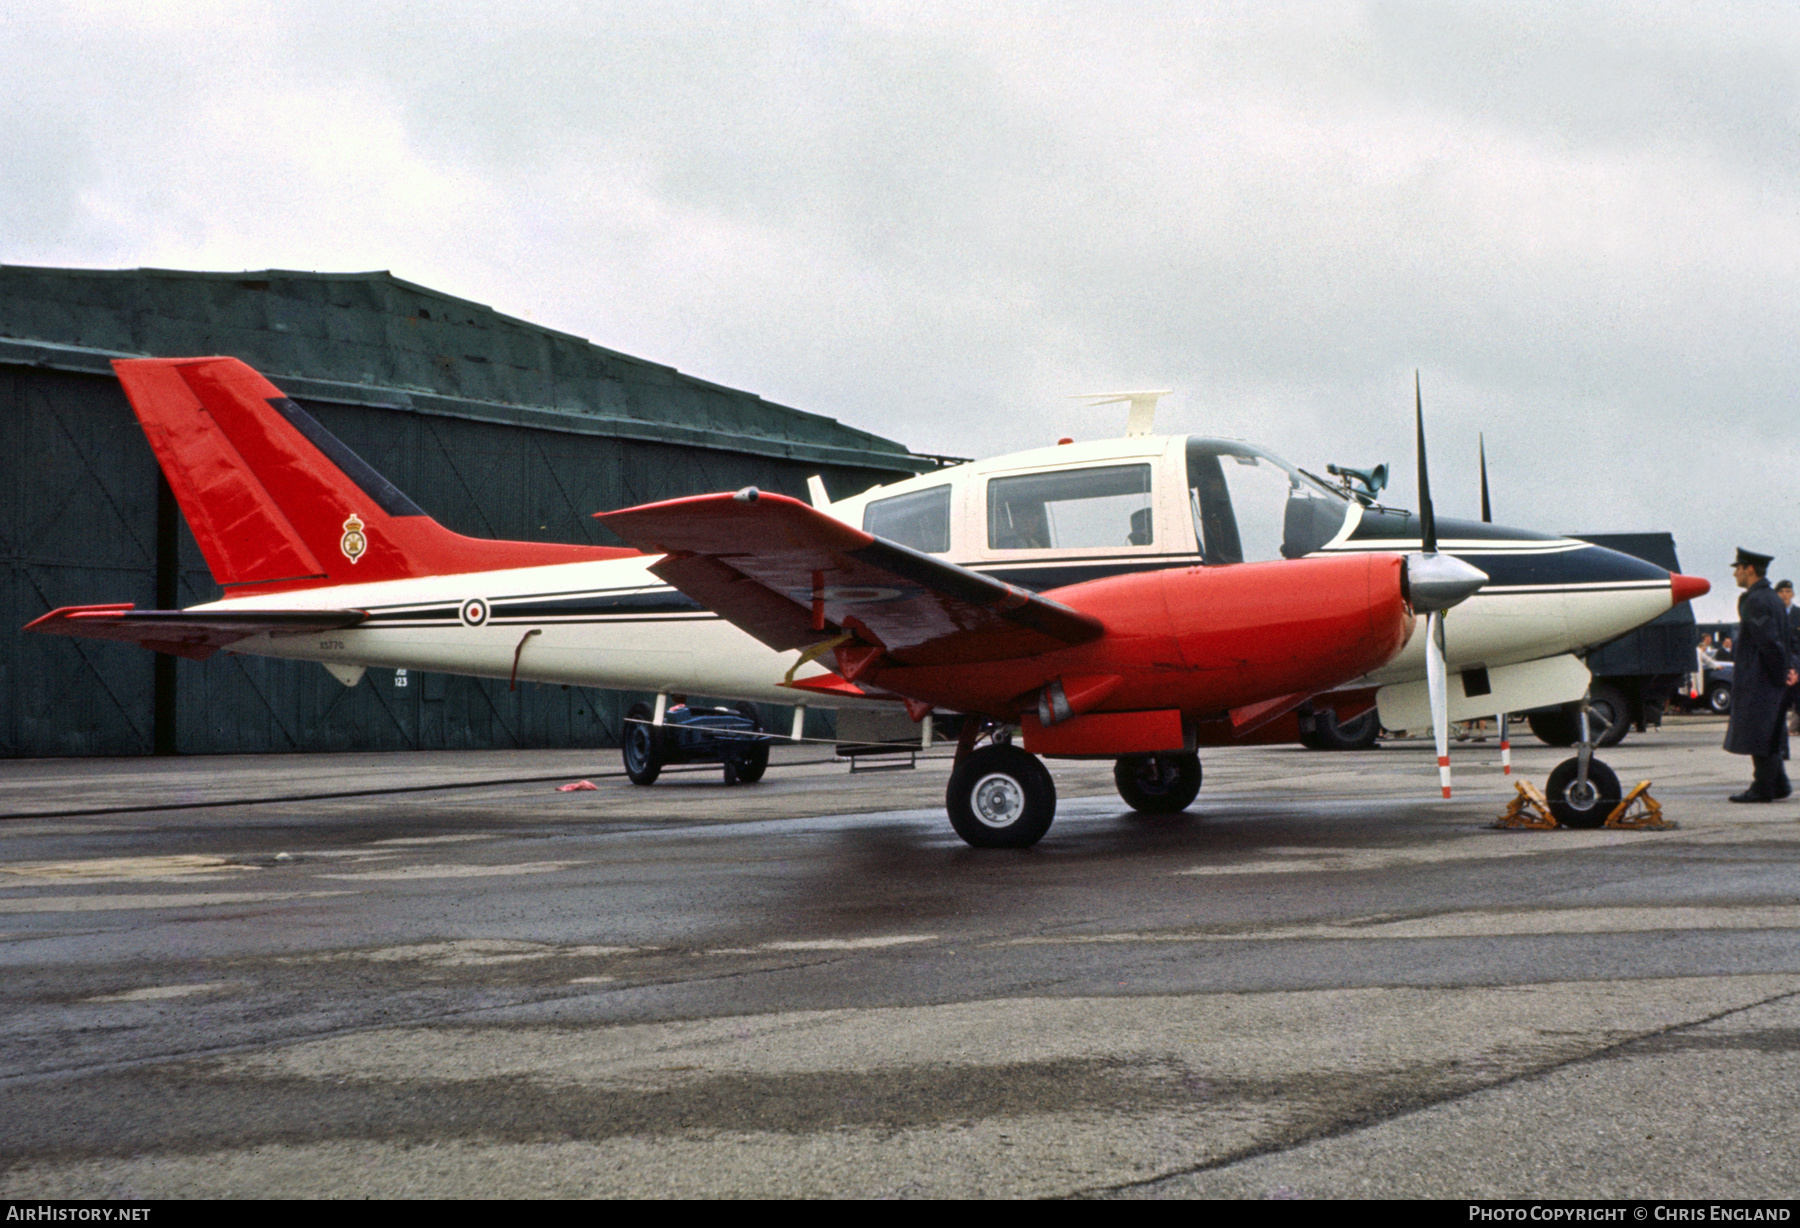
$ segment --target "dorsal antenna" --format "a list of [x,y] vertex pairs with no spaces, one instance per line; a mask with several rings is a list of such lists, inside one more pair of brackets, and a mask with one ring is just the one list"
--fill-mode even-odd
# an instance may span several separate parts
[[1170,395],[1173,390],[1149,390],[1073,395],[1070,399],[1085,400],[1091,407],[1129,402],[1130,408],[1126,433],[1128,437],[1144,436],[1152,434],[1157,403],[1162,396]]

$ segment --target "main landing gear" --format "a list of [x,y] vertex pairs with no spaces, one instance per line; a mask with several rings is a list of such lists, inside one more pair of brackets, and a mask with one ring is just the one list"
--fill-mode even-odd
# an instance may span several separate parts
[[[976,723],[970,718],[946,792],[946,807],[954,830],[970,845],[980,848],[1025,848],[1035,844],[1046,834],[1054,819],[1056,803],[1055,785],[1042,760],[1010,744],[1006,727]],[[1201,765],[1196,753],[1120,757],[1115,766],[1114,779],[1121,796],[1137,813],[1150,815],[1180,812],[1193,802],[1201,786]],[[982,735],[992,739],[989,744],[975,749],[974,742]]]
[[[1552,813],[1559,823],[1569,828],[1599,828],[1622,800],[1623,794],[1617,774],[1605,763],[1592,757],[1595,743],[1589,705],[1584,701],[1578,715],[1580,739],[1576,756],[1561,763],[1551,772],[1545,791]],[[1611,728],[1603,724],[1603,730]]]
[[1169,814],[1185,810],[1196,798],[1202,783],[1202,769],[1197,753],[1121,757],[1115,764],[1114,777],[1116,787],[1122,799],[1141,815]]
[[1056,798],[1053,780],[1041,760],[1023,750],[1004,743],[996,743],[962,754],[951,773],[945,802],[953,828],[970,845],[980,848],[1024,848],[1035,844],[1047,832],[1054,818]]

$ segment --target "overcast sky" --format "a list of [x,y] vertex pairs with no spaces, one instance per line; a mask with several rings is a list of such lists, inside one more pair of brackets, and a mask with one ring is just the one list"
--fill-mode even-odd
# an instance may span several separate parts
[[1477,512],[1476,432],[1486,432],[1497,520],[1539,530],[1675,532],[1685,569],[1715,581],[1701,616],[1731,617],[1729,554],[1738,542],[1777,554],[1776,573],[1800,575],[1800,7],[1794,4],[1110,3],[480,3],[0,0],[0,262],[83,267],[380,270],[934,452],[974,456],[1123,431],[1120,411],[1077,409],[1069,393],[1171,387],[1159,426],[1259,440],[1300,465],[1395,463],[1398,504],[1410,505],[1412,371],[1422,372],[1439,514]]

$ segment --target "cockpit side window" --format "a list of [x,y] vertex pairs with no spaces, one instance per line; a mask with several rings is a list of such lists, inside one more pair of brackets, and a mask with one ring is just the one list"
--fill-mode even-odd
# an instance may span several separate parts
[[1132,464],[1069,470],[991,479],[987,486],[988,544],[991,549],[1094,549],[1152,545],[1154,538],[1150,464]]
[[1348,513],[1348,502],[1335,492],[1251,446],[1227,440],[1190,438],[1187,445],[1188,495],[1195,533],[1205,564],[1219,564],[1299,558],[1322,547],[1339,531]]
[[944,553],[950,549],[951,486],[947,484],[872,502],[864,508],[863,531],[926,553]]

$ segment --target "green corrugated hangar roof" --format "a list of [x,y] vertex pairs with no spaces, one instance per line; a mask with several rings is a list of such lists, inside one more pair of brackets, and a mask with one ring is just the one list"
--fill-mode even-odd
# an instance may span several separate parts
[[323,273],[275,270],[226,274],[169,270],[83,270],[0,265],[0,361],[109,375],[113,357],[225,354],[243,359],[297,397],[709,448],[839,466],[919,473],[936,467],[938,458],[913,454],[900,443],[743,392],[722,387],[392,276],[389,272]]

